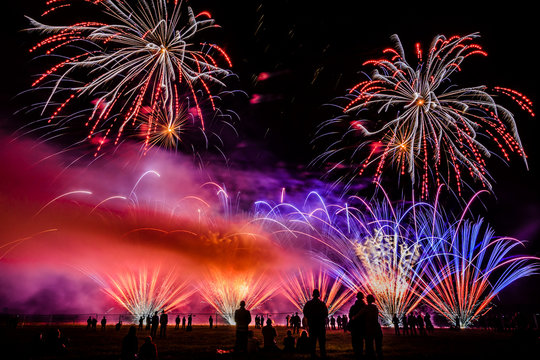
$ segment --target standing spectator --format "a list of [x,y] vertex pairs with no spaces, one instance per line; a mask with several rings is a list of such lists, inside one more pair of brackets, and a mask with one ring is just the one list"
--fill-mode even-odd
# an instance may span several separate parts
[[187,317],[183,316],[182,321],[182,329],[185,329],[186,327],[186,318]]
[[210,315],[208,320],[209,322],[209,328],[212,329],[213,327],[213,319],[212,315]]
[[267,325],[262,328],[263,341],[264,343],[263,349],[268,352],[274,352],[279,350],[276,343],[277,333],[276,329],[272,326],[272,320],[268,318],[267,317],[266,324]]
[[342,325],[342,320],[341,316],[338,315],[336,321],[337,325],[337,329],[341,329]]
[[294,316],[292,318],[293,334],[295,333],[299,333],[301,323],[300,322],[300,318],[297,311]]
[[422,313],[419,313],[416,318],[416,324],[418,329],[419,335],[425,335],[424,324],[423,318],[421,314]]
[[163,310],[159,320],[160,324],[160,337],[166,338],[166,333],[168,322],[168,314]]
[[335,330],[335,326],[336,320],[334,317],[335,316],[331,316],[330,321],[331,329],[334,330]]
[[142,331],[143,329],[144,318],[142,315],[139,319],[139,325],[138,329]]
[[135,360],[138,349],[138,340],[136,334],[136,326],[131,326],[128,331],[128,333],[123,339],[122,343],[121,356],[121,360]]
[[286,316],[286,328],[289,328],[290,324],[290,319],[291,317],[288,313]]
[[412,313],[410,313],[408,317],[408,324],[411,336],[412,335],[416,335],[416,318],[414,314]]
[[394,314],[392,320],[392,322],[394,326],[395,331],[395,335],[400,335],[399,326],[399,320],[396,314]]
[[101,321],[101,325],[102,331],[105,331],[107,321],[105,316],[103,316]]
[[369,295],[366,297],[368,304],[360,311],[364,314],[365,332],[366,357],[371,358],[375,357],[374,347],[373,346],[375,341],[375,348],[378,359],[382,359],[382,330],[380,325],[378,321],[378,314],[379,314],[377,306],[374,304],[375,300],[374,295]]
[[175,319],[175,328],[176,330],[179,329],[180,325],[180,317],[178,314],[177,317]]
[[356,296],[356,300],[354,304],[350,309],[349,314],[349,327],[351,334],[351,338],[353,350],[356,358],[361,358],[363,355],[364,341],[364,337],[365,327],[363,319],[362,311],[366,305],[365,306],[364,300],[364,296],[362,292],[358,292]]
[[143,360],[157,360],[158,358],[158,354],[156,345],[152,342],[152,337],[148,335],[145,339],[145,343],[140,347],[138,359]]
[[434,327],[432,323],[431,318],[429,313],[426,313],[424,317],[424,320],[427,333],[432,333],[434,329]]
[[87,320],[87,330],[90,330],[92,326],[92,319],[90,315],[89,318]]
[[248,331],[249,329],[248,327],[251,322],[252,318],[250,312],[245,307],[245,301],[242,300],[240,303],[240,308],[235,311],[234,317],[236,325],[236,337],[235,352],[246,352],[247,350]]
[[95,332],[97,329],[97,318],[93,317],[95,318],[92,318],[92,328]]
[[405,335],[409,335],[408,324],[407,318],[407,314],[405,313],[404,313],[401,320],[402,321],[403,329],[403,334]]
[[151,330],[151,325],[152,319],[149,313],[146,318],[146,330]]
[[158,325],[159,325],[159,317],[157,312],[156,310],[153,316],[152,315],[151,324],[151,338],[156,338]]
[[342,327],[345,333],[348,329],[348,319],[346,314],[343,314],[342,317]]
[[321,358],[326,358],[326,349],[325,345],[326,339],[325,318],[328,317],[328,310],[326,304],[319,299],[320,294],[318,289],[314,289],[312,294],[313,298],[306,303],[303,309],[304,317],[307,321],[309,336],[311,344],[311,356],[315,357],[317,340],[319,343]]
[[291,330],[287,330],[287,336],[284,338],[283,343],[284,347],[283,351],[287,353],[293,353],[295,350],[295,339],[292,335],[292,334]]

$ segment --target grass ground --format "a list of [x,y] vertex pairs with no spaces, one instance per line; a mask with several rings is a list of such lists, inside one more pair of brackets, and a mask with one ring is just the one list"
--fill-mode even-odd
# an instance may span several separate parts
[[[430,336],[395,336],[392,329],[384,329],[383,350],[385,359],[461,359],[540,359],[540,346],[537,337],[525,341],[509,333],[498,333],[479,330],[467,330],[455,331],[444,329],[438,329]],[[4,328],[0,330],[0,339],[1,359],[28,359],[32,358],[47,359],[119,359],[122,338],[126,335],[129,326],[124,326],[117,332],[112,325],[103,332],[99,329],[95,332],[87,331],[85,326],[64,326],[60,327],[63,334],[70,339],[66,353],[60,357],[56,356],[32,356],[33,343],[39,333],[48,331],[48,326],[25,326],[14,330]],[[221,326],[216,329],[195,326],[191,333],[169,327],[166,339],[155,338],[160,360],[171,359],[226,359],[233,358],[232,354],[220,354],[217,350],[230,350],[234,344],[235,334],[234,327]],[[353,359],[349,333],[331,329],[327,334],[327,350],[330,359]],[[251,359],[305,359],[310,357],[305,355],[267,354],[261,353]],[[278,326],[278,344],[282,347],[282,341],[287,329]],[[137,333],[140,346],[148,332],[142,331]],[[260,330],[254,329],[255,335],[262,341]]]

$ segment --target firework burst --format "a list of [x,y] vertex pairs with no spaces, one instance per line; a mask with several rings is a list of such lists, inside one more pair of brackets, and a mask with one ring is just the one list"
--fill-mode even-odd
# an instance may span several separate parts
[[[223,79],[232,73],[219,65],[220,61],[231,67],[230,59],[222,48],[214,44],[197,41],[200,32],[217,26],[206,11],[195,15],[190,7],[184,8],[181,2],[139,0],[129,1],[110,0],[96,1],[82,0],[98,7],[110,22],[80,22],[63,26],[48,26],[31,19],[32,29],[48,35],[29,50],[33,52],[44,51],[46,55],[61,59],[36,80],[31,86],[49,90],[49,97],[42,107],[42,113],[51,113],[46,120],[48,124],[64,125],[71,120],[85,118],[81,112],[69,113],[67,109],[71,103],[89,99],[93,104],[85,121],[89,138],[98,137],[96,155],[109,140],[116,146],[127,129],[140,129],[144,123],[144,148],[161,143],[169,147],[179,142],[178,122],[184,108],[193,109],[190,122],[204,133],[206,128],[203,104],[217,113],[216,96],[211,93],[213,87],[224,88]],[[48,3],[52,11],[72,3],[67,1]],[[167,134],[163,134],[161,128],[167,124]]]
[[[383,58],[365,61],[364,65],[376,68],[368,79],[355,85],[346,97],[346,104],[342,108],[344,115],[321,124],[319,139],[336,134],[336,127],[341,126],[343,131],[338,131],[340,138],[333,143],[315,161],[329,161],[336,156],[350,158],[350,163],[341,159],[332,169],[345,166],[353,171],[350,181],[363,173],[371,165],[375,166],[374,182],[379,182],[386,167],[392,166],[402,175],[408,174],[413,184],[418,184],[424,199],[436,190],[441,183],[445,183],[460,196],[465,183],[464,175],[469,174],[472,179],[480,181],[483,186],[491,189],[490,178],[486,166],[486,160],[492,152],[480,141],[480,136],[487,136],[506,160],[510,160],[510,154],[514,153],[526,160],[526,156],[519,138],[513,114],[506,108],[498,104],[486,86],[458,87],[450,84],[450,78],[461,69],[463,61],[472,56],[487,56],[486,52],[474,41],[480,36],[476,33],[465,36],[447,37],[440,35],[434,38],[428,51],[424,54],[420,45],[416,45],[417,66],[412,65],[407,61],[403,47],[397,35],[392,37],[395,43],[394,48],[385,49]],[[526,96],[514,90],[495,87],[494,92],[510,96],[533,117],[532,102]]]

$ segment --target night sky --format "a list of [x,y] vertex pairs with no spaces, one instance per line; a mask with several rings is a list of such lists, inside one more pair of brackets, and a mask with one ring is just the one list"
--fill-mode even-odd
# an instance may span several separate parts
[[[332,116],[325,106],[361,79],[360,71],[369,71],[361,65],[365,60],[378,57],[383,49],[392,46],[390,36],[398,33],[407,52],[419,41],[426,48],[436,34],[463,35],[478,31],[482,36],[478,41],[488,53],[489,57],[472,57],[465,62],[457,80],[464,85],[498,85],[515,89],[526,94],[537,105],[537,59],[535,55],[538,29],[537,11],[532,9],[533,2],[519,1],[501,2],[420,2],[404,1],[399,3],[335,0],[326,2],[273,0],[233,1],[206,0],[189,2],[196,12],[208,10],[222,28],[211,34],[228,53],[233,62],[233,70],[238,76],[238,89],[247,92],[247,97],[238,97],[229,105],[241,116],[237,127],[242,141],[250,143],[259,153],[238,157],[242,166],[261,168],[260,158],[264,158],[267,169],[280,164],[295,172],[318,174],[317,170],[306,167],[316,154],[311,142],[316,125]],[[475,215],[486,217],[499,235],[514,236],[529,242],[526,252],[540,256],[540,207],[538,186],[540,178],[540,147],[537,140],[539,122],[509,102],[505,102],[515,115],[519,133],[528,156],[529,172],[518,157],[509,165],[500,160],[490,161],[489,168],[494,180],[494,196],[484,197],[484,204]],[[41,0],[17,0],[4,5],[2,24],[2,86],[0,90],[0,125],[8,135],[29,120],[23,115],[13,115],[24,103],[14,96],[28,88],[38,68],[26,50],[36,41],[36,37],[19,31],[28,25],[23,14],[38,18],[44,8]],[[540,304],[539,277],[519,280],[502,294],[510,303]],[[260,73],[268,73],[273,76],[265,81],[255,81]],[[251,104],[249,100],[256,94],[261,95],[262,102]],[[385,185],[391,188],[396,182],[387,177]],[[235,151],[232,143],[226,151]]]

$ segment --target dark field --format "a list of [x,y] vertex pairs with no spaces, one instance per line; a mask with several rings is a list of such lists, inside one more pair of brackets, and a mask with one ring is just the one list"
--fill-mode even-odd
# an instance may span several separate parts
[[[425,336],[395,336],[392,329],[384,329],[383,349],[385,359],[508,359],[512,360],[525,359],[540,359],[538,335],[530,336],[525,340],[510,333],[499,333],[480,330],[468,330],[454,331],[446,329],[436,329],[433,335]],[[61,356],[42,355],[38,356],[32,355],[35,339],[41,331],[45,333],[51,328],[46,326],[26,326],[13,330],[1,328],[1,359],[28,359],[32,358],[47,359],[119,359],[121,342],[128,330],[128,326],[124,326],[117,332],[112,325],[103,332],[99,329],[95,332],[86,330],[86,326],[63,326],[59,327],[64,335],[70,339],[66,353]],[[234,343],[235,334],[234,327],[222,326],[215,329],[196,325],[191,333],[169,327],[167,339],[155,339],[158,349],[160,360],[169,359],[234,359],[231,353],[219,353],[218,350],[230,350]],[[349,333],[331,329],[327,334],[327,346],[329,359],[353,359]],[[308,359],[307,355],[266,354],[262,353],[250,359]],[[282,348],[282,341],[287,329],[278,326],[278,345]],[[137,333],[140,346],[148,332],[142,331]],[[253,329],[257,338],[262,341],[262,337],[259,329]]]

